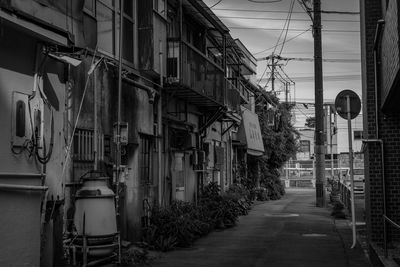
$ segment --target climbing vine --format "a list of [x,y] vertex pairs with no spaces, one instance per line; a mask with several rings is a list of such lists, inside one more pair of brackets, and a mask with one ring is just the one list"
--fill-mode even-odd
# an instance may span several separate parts
[[279,169],[280,170],[289,158],[293,157],[298,149],[298,142],[299,134],[292,124],[291,122],[292,118],[291,112],[293,105],[286,103],[280,103],[278,98],[274,95],[263,90],[257,98],[256,107],[256,112],[259,117],[261,132],[263,140],[265,152],[264,155],[258,158],[260,169],[260,182],[262,186],[266,187],[269,193],[269,198],[274,199],[280,198],[284,193],[284,187],[281,182]]

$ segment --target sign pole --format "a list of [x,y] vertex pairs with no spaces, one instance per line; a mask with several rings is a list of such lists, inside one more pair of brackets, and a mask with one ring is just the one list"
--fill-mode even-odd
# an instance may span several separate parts
[[356,245],[356,226],[355,213],[354,192],[354,177],[353,162],[353,158],[352,137],[352,130],[351,121],[350,96],[348,95],[346,96],[347,104],[347,112],[348,130],[349,150],[349,163],[350,171],[351,191],[351,206],[352,222],[353,242],[351,249],[352,247],[353,249]]

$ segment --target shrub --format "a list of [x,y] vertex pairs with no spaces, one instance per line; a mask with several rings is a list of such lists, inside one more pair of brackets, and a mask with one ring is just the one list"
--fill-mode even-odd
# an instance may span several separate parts
[[254,190],[256,190],[256,199],[259,201],[264,201],[269,200],[268,194],[268,190],[264,187],[260,187]]
[[207,234],[212,230],[216,228],[222,228],[234,226],[239,216],[247,214],[251,204],[250,195],[249,191],[242,185],[238,184],[232,185],[228,191],[224,194],[220,194],[220,186],[216,183],[209,183],[202,191],[198,205],[189,202],[177,201],[172,202],[170,206],[166,207],[159,207],[157,206],[153,208],[149,226],[145,228],[143,241],[150,248],[166,251],[173,249],[175,247],[186,247],[191,246],[196,239]]
[[183,247],[189,247],[197,238],[206,234],[212,229],[210,221],[204,209],[188,202],[179,201],[175,201],[168,207],[154,207],[152,211],[152,215],[150,219],[150,225],[144,230],[144,241],[151,247],[159,250],[166,251],[171,250],[174,246]]

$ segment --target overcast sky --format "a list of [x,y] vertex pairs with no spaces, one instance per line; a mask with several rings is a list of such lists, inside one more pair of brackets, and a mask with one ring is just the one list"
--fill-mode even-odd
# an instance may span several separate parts
[[[312,23],[309,17],[296,0],[295,0],[285,44],[274,49],[277,43],[283,42],[285,34],[283,29],[288,16],[292,0],[283,0],[271,3],[254,3],[258,2],[268,2],[261,0],[203,0],[228,27],[233,38],[239,38],[256,58],[266,57],[272,53],[279,54],[283,57],[308,58],[313,59],[313,37],[310,29]],[[333,102],[337,94],[344,89],[352,89],[361,96],[361,73],[360,50],[360,31],[359,15],[327,14],[323,12],[322,17],[323,30],[322,34],[323,54],[323,59],[342,59],[351,60],[352,63],[337,62],[333,63],[323,62],[324,85],[324,102]],[[314,103],[314,63],[310,61],[281,61],[283,71],[296,83],[291,88],[291,98],[297,102]],[[359,12],[359,0],[322,0],[321,6],[322,10],[331,11]],[[314,109],[307,109],[297,104],[296,125],[300,127],[304,125],[304,119],[308,116],[313,116]],[[259,61],[257,71],[258,80],[266,70],[266,61]],[[282,90],[284,86],[277,79],[275,86],[277,91]],[[347,135],[342,136],[346,143],[341,150],[347,150]],[[263,78],[270,78],[270,72],[268,68]],[[267,79],[263,79],[260,83],[261,87],[265,85]],[[356,128],[362,128],[361,120],[358,121]],[[266,88],[271,91],[271,83],[269,82]],[[283,91],[279,96],[284,99]],[[280,71],[283,77],[286,76]]]
[[[257,58],[265,57],[272,53],[284,26],[292,0],[284,0],[272,3],[256,3],[245,0],[223,0],[212,9],[230,29],[233,38],[239,38]],[[324,62],[323,67],[324,77],[324,99],[333,101],[339,91],[350,88],[360,94],[361,90],[360,69],[361,69],[360,54],[359,15],[322,14],[323,33],[322,37],[323,47],[323,58],[328,59],[356,59],[354,63],[345,63],[341,62],[333,63]],[[281,57],[313,58],[313,39],[311,30],[304,33],[303,32],[310,28],[312,23],[307,15],[296,0],[294,6],[285,45],[281,53]],[[283,61],[283,69],[296,84],[295,89],[296,101],[313,102],[314,98],[313,68],[313,62],[292,61],[287,62]],[[358,0],[322,0],[322,10],[333,11],[359,11]],[[266,61],[260,61],[258,65],[258,77],[260,78],[266,69]],[[212,6],[220,0],[205,0],[206,4]],[[282,46],[278,46],[274,54],[279,54]],[[281,84],[277,81],[276,86],[279,90]],[[263,77],[269,78],[269,70]],[[284,31],[280,40],[283,41]],[[264,85],[264,80],[259,84]],[[267,89],[271,89],[269,83]]]

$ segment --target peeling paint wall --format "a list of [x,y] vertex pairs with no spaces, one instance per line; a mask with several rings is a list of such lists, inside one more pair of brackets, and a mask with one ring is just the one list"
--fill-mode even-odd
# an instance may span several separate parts
[[[48,200],[63,199],[61,174],[64,161],[64,131],[65,97],[64,65],[49,58],[45,58],[40,52],[40,41],[9,26],[3,25],[0,41],[0,111],[2,115],[0,122],[0,172],[0,184],[15,185],[48,186]],[[16,191],[0,191],[0,202],[1,224],[0,235],[2,242],[0,249],[0,266],[39,266],[41,241],[45,245],[45,240],[41,240],[41,211],[44,194],[39,191],[35,192],[23,190]],[[11,149],[11,141],[14,141],[14,145],[22,145],[31,139],[34,125],[41,129],[40,136],[44,138],[41,144],[42,148],[44,142],[49,152],[51,135],[51,113],[53,113],[54,144],[51,157],[45,168],[38,161],[27,149],[23,150],[16,146],[13,153]],[[17,122],[15,102],[19,99],[24,102],[25,107],[23,128],[25,133],[23,137],[16,136],[16,129]],[[38,87],[34,88],[34,81],[35,66],[41,66]],[[30,119],[36,107],[41,108],[42,117],[37,121]],[[36,89],[36,93],[32,100],[28,101],[28,96],[33,94],[34,89]],[[42,179],[36,175],[42,172],[46,174]],[[53,231],[44,233],[53,237]],[[49,254],[45,257],[52,257],[52,249]],[[7,176],[8,173],[20,176]],[[49,105],[47,105],[43,99],[47,99]],[[44,104],[40,104],[43,100]]]

